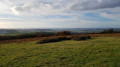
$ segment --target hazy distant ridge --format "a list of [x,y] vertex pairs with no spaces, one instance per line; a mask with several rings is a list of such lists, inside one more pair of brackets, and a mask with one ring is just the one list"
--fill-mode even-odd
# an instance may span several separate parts
[[[0,29],[0,34],[4,34],[15,33],[25,33],[38,32],[54,32],[65,31],[69,31],[79,33],[87,33],[96,32],[100,32],[104,30],[111,29],[109,28],[52,28],[50,29]],[[120,28],[112,28],[116,31],[120,31]]]

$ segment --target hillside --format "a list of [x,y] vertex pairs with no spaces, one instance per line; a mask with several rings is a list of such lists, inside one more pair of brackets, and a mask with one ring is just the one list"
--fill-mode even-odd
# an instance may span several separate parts
[[36,41],[29,42],[17,43],[4,44],[0,44],[0,67],[17,67],[19,66],[24,67],[28,66],[26,67],[120,67],[120,38],[118,37],[93,37],[92,39],[83,41],[75,41],[71,40],[58,42],[54,43],[40,44],[36,44]]

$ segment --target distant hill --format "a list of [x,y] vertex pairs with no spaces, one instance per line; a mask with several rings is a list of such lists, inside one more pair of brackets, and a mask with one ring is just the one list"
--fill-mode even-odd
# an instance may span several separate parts
[[[76,33],[91,33],[96,32],[94,33],[101,32],[104,30],[111,29],[111,28],[57,28],[52,30],[59,31],[66,31],[64,30],[69,31]],[[113,28],[115,31],[120,31],[120,28]]]
[[5,34],[18,33],[26,33],[39,32],[50,32],[54,30],[48,29],[0,29],[0,34]]
[[[102,32],[103,30],[112,29],[110,28],[53,28],[49,29],[0,29],[0,34],[4,34],[17,33],[30,33],[34,32],[32,33],[41,32],[55,32],[66,31],[70,31],[74,33],[93,33]],[[120,31],[120,28],[112,28],[116,31]]]
[[11,33],[20,33],[16,30],[12,30],[6,29],[0,29],[0,34],[4,34]]

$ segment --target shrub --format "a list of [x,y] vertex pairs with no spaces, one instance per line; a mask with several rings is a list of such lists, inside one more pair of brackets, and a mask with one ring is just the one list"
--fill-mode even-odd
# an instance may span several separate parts
[[71,40],[71,38],[68,38],[64,36],[60,36],[62,37],[58,37],[46,38],[41,40],[36,43],[38,44],[49,43],[53,42],[57,42],[65,40]]
[[38,44],[47,43],[56,42],[60,41],[59,38],[47,38],[43,39],[36,43]]
[[56,33],[57,36],[66,35],[71,35],[71,32],[69,31],[64,31]]
[[58,37],[60,41],[61,40],[70,40],[72,39],[64,36],[60,37]]
[[91,37],[89,36],[73,36],[72,39],[73,40],[79,41],[82,40],[91,39]]
[[87,39],[91,39],[91,36],[86,36]]

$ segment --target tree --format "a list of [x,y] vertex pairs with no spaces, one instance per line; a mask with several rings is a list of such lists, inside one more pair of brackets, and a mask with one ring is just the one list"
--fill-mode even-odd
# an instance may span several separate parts
[[115,32],[114,29],[107,29],[109,30],[105,30],[101,33],[114,33]]

